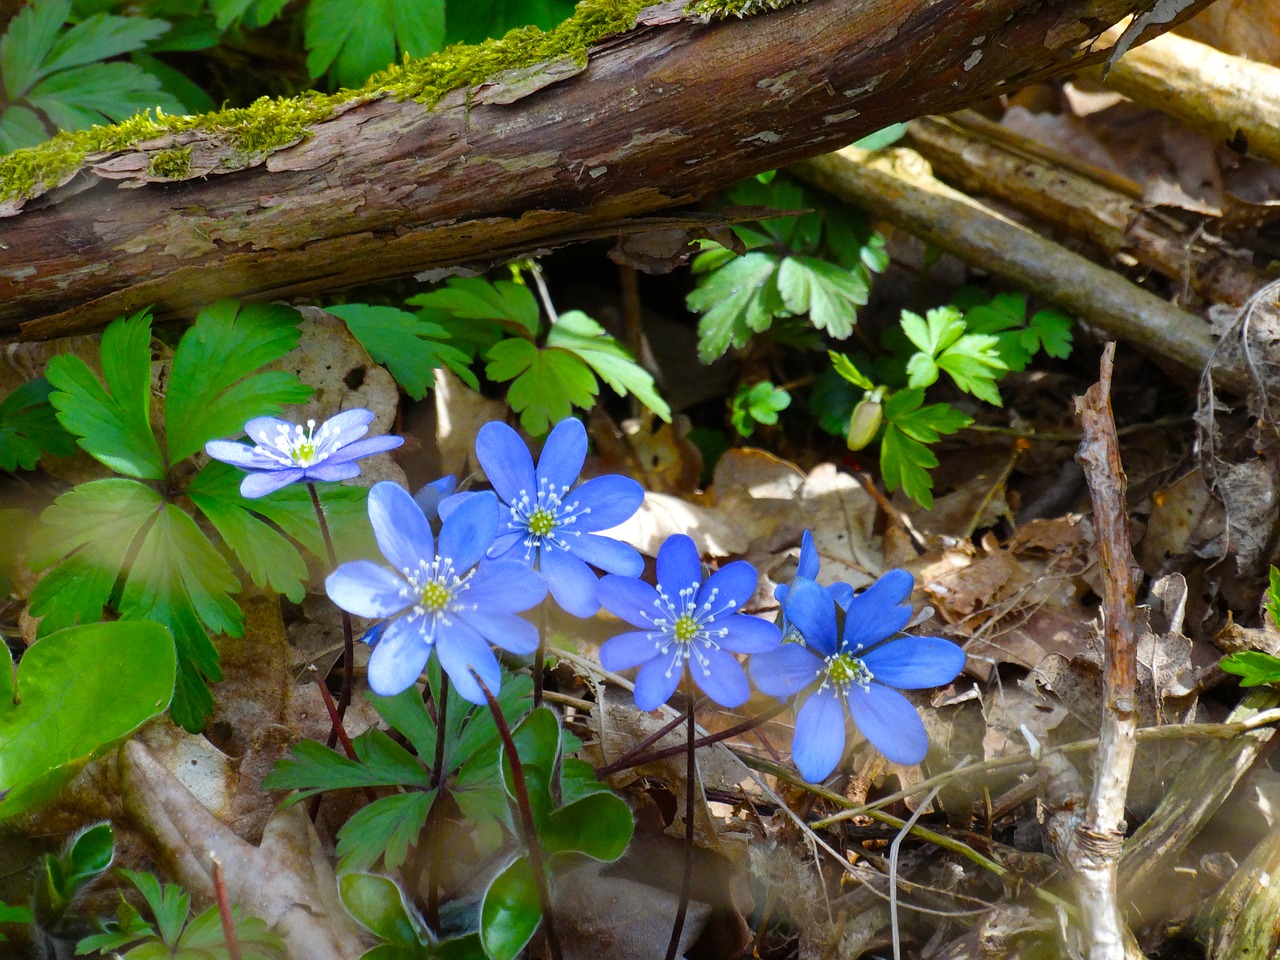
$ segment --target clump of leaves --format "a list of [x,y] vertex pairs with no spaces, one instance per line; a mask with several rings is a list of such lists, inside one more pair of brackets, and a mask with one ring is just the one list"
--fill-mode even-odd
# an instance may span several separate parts
[[46,379],[38,378],[24,383],[0,401],[0,469],[10,472],[35,469],[41,455],[46,452],[67,457],[75,451],[74,440],[57,420],[55,411],[47,398],[53,389]]
[[[138,911],[122,897],[115,920],[99,921],[102,932],[85,938],[77,944],[76,955],[111,952],[123,960],[154,960],[162,957],[174,960],[228,960],[230,955],[217,906],[212,907],[191,919],[190,895],[174,884],[162,884],[151,874],[122,869],[120,873],[138,889],[151,913],[154,923],[146,921]],[[283,940],[260,919],[244,916],[238,906],[231,911],[242,960],[288,960]]]
[[751,437],[757,424],[773,426],[778,422],[778,413],[790,406],[791,398],[789,392],[766,380],[750,385],[740,385],[730,403],[730,421],[741,437]]
[[408,902],[399,886],[388,877],[364,872],[347,872],[338,878],[339,896],[347,912],[363,927],[383,942],[364,954],[362,960],[487,960],[476,933],[441,940],[435,936],[416,909]]
[[691,265],[698,284],[685,300],[690,310],[703,315],[698,326],[700,359],[708,363],[723,355],[731,346],[743,347],[752,335],[770,330],[781,319],[806,316],[810,326],[838,340],[851,335],[859,307],[867,303],[871,274],[883,271],[888,263],[883,237],[871,230],[866,217],[779,176],[766,183],[753,179],[740,182],[727,192],[726,199],[736,205],[772,207],[781,211],[811,210],[798,215],[774,218],[732,228],[747,252],[740,254],[709,240]]
[[[1240,686],[1248,687],[1280,684],[1280,658],[1258,651],[1240,651],[1224,657],[1219,664],[1223,671],[1241,677]],[[1270,566],[1269,586],[1264,605],[1273,626],[1280,627],[1280,569]]]

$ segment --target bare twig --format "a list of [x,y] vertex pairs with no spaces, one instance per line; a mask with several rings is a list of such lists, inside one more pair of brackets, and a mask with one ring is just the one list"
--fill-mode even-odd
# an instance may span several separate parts
[[241,960],[242,954],[220,860],[216,855],[211,854],[212,878],[216,902],[229,960]]

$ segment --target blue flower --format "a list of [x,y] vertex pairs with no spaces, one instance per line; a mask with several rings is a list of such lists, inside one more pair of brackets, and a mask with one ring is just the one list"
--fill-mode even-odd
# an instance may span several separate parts
[[553,429],[545,442],[536,470],[528,448],[512,428],[498,421],[485,424],[477,433],[476,452],[480,464],[507,512],[489,556],[519,558],[540,571],[558,605],[577,617],[591,617],[599,610],[596,575],[587,564],[609,573],[633,577],[643,572],[644,560],[632,546],[597,533],[630,519],[644,499],[644,490],[635,480],[617,475],[599,476],[574,487],[587,453],[587,432],[580,421],[566,418]]
[[360,468],[354,461],[363,457],[397,448],[404,442],[402,437],[387,435],[361,440],[375,416],[371,410],[357,408],[342,412],[326,421],[317,430],[315,420],[308,420],[305,427],[272,417],[254,418],[245,425],[245,433],[256,445],[252,447],[232,441],[209,441],[204,450],[210,457],[250,471],[241,483],[240,494],[247,498],[258,498],[297,481],[337,481],[359,476]]
[[[896,636],[906,625],[912,613],[907,603],[914,579],[904,570],[892,570],[843,606],[831,590],[802,577],[792,583],[783,603],[784,616],[803,641],[785,643],[774,651],[752,658],[751,678],[762,691],[782,699],[811,690],[798,708],[792,751],[794,765],[808,782],[820,782],[830,775],[844,754],[846,735],[846,711],[862,734],[891,762],[914,765],[924,759],[928,745],[924,726],[912,703],[894,689],[922,689],[950,682],[964,668],[965,654],[959,646],[941,637]],[[838,625],[838,608],[843,615],[843,629]]]
[[676,689],[687,663],[694,681],[711,699],[725,707],[739,706],[748,698],[749,689],[745,674],[733,653],[757,654],[777,648],[782,638],[776,625],[739,611],[753,595],[757,580],[756,570],[746,561],[735,561],[714,572],[704,584],[698,550],[689,536],[678,534],[668,537],[660,547],[657,559],[657,589],[634,577],[610,575],[599,580],[599,597],[606,610],[640,629],[615,636],[603,643],[599,655],[603,667],[614,672],[639,665],[634,694],[637,707],[648,712],[665,703]]
[[369,635],[376,641],[368,666],[369,687],[378,695],[395,696],[417,681],[433,650],[460,695],[473,703],[484,704],[485,697],[469,671],[473,668],[494,694],[500,686],[500,669],[489,643],[517,654],[531,654],[538,646],[537,628],[516,614],[537,605],[546,595],[545,583],[524,564],[513,561],[482,561],[496,534],[500,515],[496,498],[490,493],[477,494],[462,501],[443,523],[437,543],[425,514],[408,492],[393,482],[375,483],[369,494],[369,516],[379,547],[396,572],[367,560],[344,563],[326,579],[326,592],[339,607],[359,616],[389,618],[384,630]]

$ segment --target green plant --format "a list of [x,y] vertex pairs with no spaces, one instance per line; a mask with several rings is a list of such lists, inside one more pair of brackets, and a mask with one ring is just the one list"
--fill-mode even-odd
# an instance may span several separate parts
[[338,878],[339,895],[345,909],[363,927],[383,942],[365,953],[361,960],[486,960],[477,933],[440,940],[431,931],[415,908],[408,902],[399,886],[388,877],[362,872],[347,872]]
[[[1247,687],[1280,684],[1280,658],[1258,651],[1240,651],[1222,658],[1219,663],[1221,670],[1241,677],[1240,686]],[[1264,606],[1273,626],[1280,626],[1280,569],[1271,565],[1269,573],[1269,585]]]
[[751,437],[757,424],[772,425],[777,424],[779,412],[787,408],[791,402],[791,393],[766,380],[750,385],[740,384],[730,404],[730,421],[740,436]]
[[45,452],[67,457],[75,451],[74,440],[57,421],[55,411],[47,399],[53,388],[43,377],[22,384],[0,402],[0,469],[10,472],[35,469],[41,455]]

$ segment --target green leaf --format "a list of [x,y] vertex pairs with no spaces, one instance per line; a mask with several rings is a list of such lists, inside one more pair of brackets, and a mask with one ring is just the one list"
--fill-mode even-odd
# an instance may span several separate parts
[[164,20],[135,16],[120,16],[104,13],[95,13],[61,34],[42,65],[42,71],[46,74],[103,60],[140,49],[150,41],[170,31],[170,23]]
[[851,334],[856,320],[857,308],[867,303],[869,287],[859,268],[847,269],[815,257],[787,257],[781,263],[777,277],[777,285],[787,309],[794,314],[808,314],[812,324],[837,339],[845,339]]
[[500,38],[510,29],[531,25],[548,30],[573,14],[574,5],[568,0],[480,0],[476,2],[455,5],[447,11],[447,42],[479,43],[488,38]]
[[1058,311],[1046,309],[1037,312],[1030,320],[1027,329],[1023,334],[1024,344],[1029,345],[1028,340],[1034,340],[1047,355],[1059,359],[1064,359],[1070,356],[1073,342],[1072,328],[1074,323],[1071,317]]
[[271,304],[240,304],[232,300],[221,300],[200,312],[194,325],[185,333],[174,354],[165,403],[166,440],[171,464],[200,451],[208,440],[241,435],[246,422],[254,417],[280,414],[283,405],[305,402],[315,392],[292,374],[278,371],[252,374],[257,369],[284,356],[298,345],[300,315],[292,308]]
[[859,139],[853,144],[861,149],[872,151],[882,149],[895,143],[903,137],[907,128],[906,123],[894,123]]
[[694,259],[692,270],[699,275],[696,288],[686,297],[686,305],[692,311],[703,314],[699,322],[699,356],[703,363],[710,363],[724,354],[730,346],[743,347],[752,334],[767,331],[775,318],[786,314],[787,310],[779,290],[778,274],[781,257],[774,253],[751,251],[707,272],[712,261],[705,253]]
[[[554,804],[553,779],[558,777],[558,763],[560,755],[560,724],[553,710],[540,706],[531,712],[512,732],[512,738],[523,770],[527,794],[536,827],[540,830]],[[504,789],[515,802],[514,780],[510,760],[504,748],[500,754]]]
[[361,808],[340,828],[335,852],[339,858],[339,870],[361,870],[371,868],[380,858],[388,871],[398,870],[407,860],[409,848],[420,841],[427,818],[436,796],[436,790],[409,792],[379,799]]
[[1270,569],[1269,578],[1269,586],[1265,603],[1265,607],[1273,625],[1280,626],[1280,569],[1273,565]]
[[358,759],[352,760],[314,741],[302,741],[291,748],[290,757],[282,758],[263,781],[264,788],[272,790],[298,790],[297,794],[286,799],[287,806],[317,793],[344,788],[374,786],[405,786],[425,788],[429,785],[429,775],[420,762],[380,730],[372,729],[353,740]]
[[13,105],[0,114],[0,154],[40,144],[49,138],[49,132],[37,114],[25,106]]
[[485,893],[480,909],[480,935],[485,951],[492,960],[515,960],[537,930],[542,918],[536,885],[532,870],[526,858],[518,857],[493,879]]
[[492,283],[481,278],[449,278],[443,288],[411,298],[408,303],[446,312],[457,319],[496,322],[510,332],[531,338],[537,336],[540,326],[540,314],[537,301],[532,292],[522,284],[507,280],[500,280]]
[[551,425],[570,416],[574,405],[585,410],[592,408],[599,389],[595,376],[580,357],[567,351],[555,349],[540,350],[533,344],[518,337],[499,342],[487,352],[486,375],[496,382],[513,381],[508,391],[508,405],[520,415],[522,428],[533,437],[547,433]]
[[85,625],[53,633],[29,647],[16,671],[16,693],[21,701],[15,703],[15,676],[7,647],[0,654],[0,820],[7,820],[47,800],[87,762],[165,710],[173,693],[176,663],[173,637],[159,624],[115,622]]
[[0,40],[0,78],[8,101],[19,100],[43,74],[41,68],[53,47],[58,33],[71,11],[71,0],[39,0],[23,7],[9,22],[7,30]]
[[778,420],[778,413],[790,405],[791,397],[787,391],[776,387],[772,382],[765,380],[749,386],[745,384],[740,385],[731,402],[730,411],[731,422],[739,434],[744,437],[751,437],[757,424],[775,425]]
[[965,322],[958,309],[952,305],[929,310],[925,319],[904,309],[900,321],[903,332],[920,350],[907,361],[908,386],[915,388],[927,387],[937,379],[939,369],[946,371],[958,388],[998,407],[1002,402],[995,384],[1008,368],[999,355],[997,338],[989,334],[967,333]]
[[1241,686],[1248,687],[1280,683],[1280,659],[1267,654],[1255,651],[1240,651],[1223,658],[1219,663],[1222,671],[1242,677]]
[[973,422],[971,418],[946,404],[923,405],[923,389],[901,390],[884,401],[882,408],[885,430],[881,443],[881,473],[890,492],[902,487],[907,495],[926,508],[932,509],[932,481],[928,471],[938,465],[938,460],[926,445],[937,441],[942,434],[951,434]]
[[479,390],[479,383],[469,367],[469,356],[461,350],[442,341],[450,340],[450,334],[444,327],[416,315],[390,307],[361,304],[345,304],[326,308],[328,312],[343,319],[352,333],[362,344],[376,362],[384,364],[410,397],[420,401],[435,384],[434,370],[442,366],[450,369],[473,390]]
[[873,390],[876,384],[861,372],[847,356],[833,351],[828,351],[828,356],[836,373],[852,384],[865,390]]
[[37,110],[44,112],[57,127],[66,130],[84,129],[96,124],[125,120],[142,110],[153,107],[175,114],[183,109],[183,104],[164,92],[158,78],[130,62],[113,61],[105,63],[93,63],[57,72],[43,79],[27,93],[26,102]]
[[412,0],[370,0],[356,17],[345,0],[311,0],[305,15],[305,43],[308,50],[307,67],[312,77],[318,77],[328,70],[343,87],[358,87],[373,73],[386,68],[398,60],[397,49],[406,56],[419,57],[443,48],[445,17],[444,4],[438,0],[419,2]]
[[102,335],[100,354],[106,389],[82,359],[69,355],[56,356],[49,361],[46,377],[56,390],[49,396],[63,426],[78,438],[77,443],[95,458],[118,473],[142,479],[163,479],[166,466],[150,424],[149,413],[151,381],[150,318],[146,311],[113,322]]
[[622,856],[634,833],[634,816],[625,801],[610,792],[596,792],[570,803],[552,812],[540,836],[547,855],[573,853],[583,854],[597,860],[612,861]]
[[549,348],[561,348],[579,356],[620,396],[632,394],[648,408],[666,422],[671,422],[670,406],[657,394],[652,376],[638,364],[627,350],[599,324],[583,312],[574,310],[562,313],[549,332],[546,342]]
[[416,947],[428,940],[430,935],[406,900],[399,886],[388,877],[362,872],[346,872],[338,877],[338,892],[344,907],[356,922],[382,940],[390,943]]
[[19,469],[34,470],[43,451],[65,457],[75,452],[74,441],[58,421],[54,409],[48,399],[53,387],[43,377],[22,384],[0,402],[0,468],[12,473]]
[[[178,941],[179,951],[176,956],[182,960],[204,960],[205,956],[213,960],[219,960],[228,955],[226,938],[219,910],[215,904],[189,922]],[[232,905],[231,912],[236,938],[239,944],[242,960],[287,960],[286,946],[280,936],[260,919],[244,916],[240,907]]]

